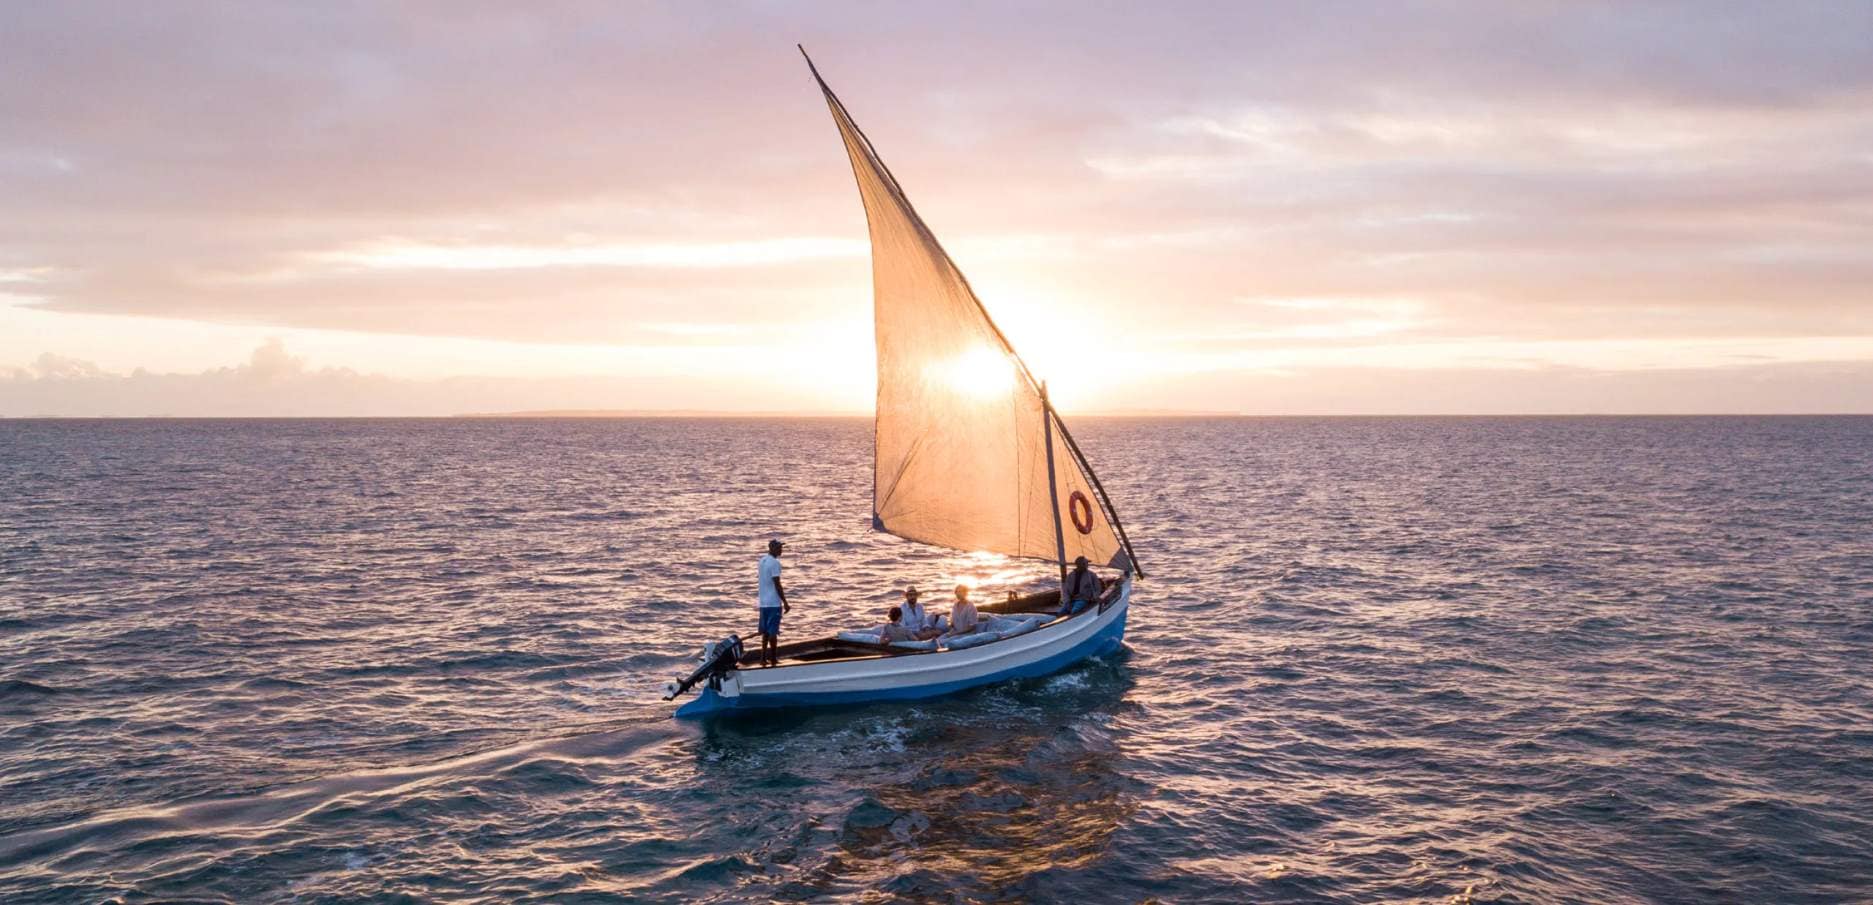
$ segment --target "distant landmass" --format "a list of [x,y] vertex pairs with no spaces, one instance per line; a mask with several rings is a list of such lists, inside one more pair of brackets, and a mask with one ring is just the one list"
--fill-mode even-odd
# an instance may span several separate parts
[[457,418],[640,418],[655,417],[678,418],[782,417],[860,417],[869,413],[854,412],[743,411],[687,409],[558,409],[554,410],[529,410],[505,412],[464,413],[451,416]]
[[[505,412],[463,413],[450,416],[456,418],[752,418],[803,417],[870,417],[869,412],[753,411],[678,409],[651,410],[635,409],[564,409],[560,410],[532,410]],[[1079,417],[1242,417],[1241,412],[1141,409],[1077,414]]]

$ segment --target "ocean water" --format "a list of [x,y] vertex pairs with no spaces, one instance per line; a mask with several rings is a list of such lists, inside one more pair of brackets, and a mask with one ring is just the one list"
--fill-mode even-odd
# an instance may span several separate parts
[[791,639],[873,620],[902,583],[980,582],[989,593],[1045,579],[1046,567],[933,550],[869,532],[869,423],[851,420],[0,421],[0,902],[1158,901],[1163,902],[1873,902],[1873,418],[1084,419],[1075,430],[1121,506],[1145,564],[1124,653],[1051,676],[939,700],[706,723],[672,721],[659,689],[705,641],[752,625],[754,560],[768,536],[786,537]]

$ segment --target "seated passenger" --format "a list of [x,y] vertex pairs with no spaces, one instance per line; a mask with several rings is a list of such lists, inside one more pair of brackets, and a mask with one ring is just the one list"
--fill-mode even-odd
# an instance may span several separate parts
[[1100,578],[1088,568],[1089,560],[1083,555],[1076,558],[1074,570],[1067,575],[1062,592],[1062,606],[1057,615],[1071,615],[1076,614],[1096,604],[1103,590]]
[[951,636],[967,635],[976,631],[981,623],[977,610],[969,598],[969,588],[965,585],[958,585],[955,590],[956,600],[950,615],[950,626],[947,634]]
[[884,643],[915,640],[915,634],[904,625],[902,620],[903,612],[899,607],[893,606],[888,613],[889,622],[879,629],[880,640]]
[[905,604],[902,610],[903,616],[902,625],[913,634],[914,640],[926,640],[937,637],[942,633],[935,620],[919,602],[920,592],[913,586],[904,591]]

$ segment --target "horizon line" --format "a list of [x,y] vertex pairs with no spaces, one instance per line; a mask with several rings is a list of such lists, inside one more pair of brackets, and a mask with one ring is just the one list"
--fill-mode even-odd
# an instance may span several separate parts
[[[500,413],[463,413],[443,415],[81,415],[0,415],[0,421],[260,421],[395,420],[720,420],[751,419],[870,419],[871,413],[824,411],[653,410],[608,412],[551,411]],[[1078,413],[1073,418],[1123,418],[1147,420],[1210,419],[1359,419],[1382,418],[1414,419],[1475,418],[1802,418],[1825,417],[1854,418],[1873,417],[1873,411],[1762,412],[1537,412],[1355,413],[1268,413],[1189,411],[1117,411]]]

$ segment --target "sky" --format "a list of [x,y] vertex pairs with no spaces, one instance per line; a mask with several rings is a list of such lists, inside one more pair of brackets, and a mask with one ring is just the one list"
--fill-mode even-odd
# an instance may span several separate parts
[[559,409],[869,412],[873,390],[867,233],[848,161],[795,42],[804,44],[1017,348],[1066,413],[1203,412],[1294,414],[1873,412],[1873,3],[1498,3],[830,4],[808,3],[71,3],[0,3],[0,415],[426,415]]

